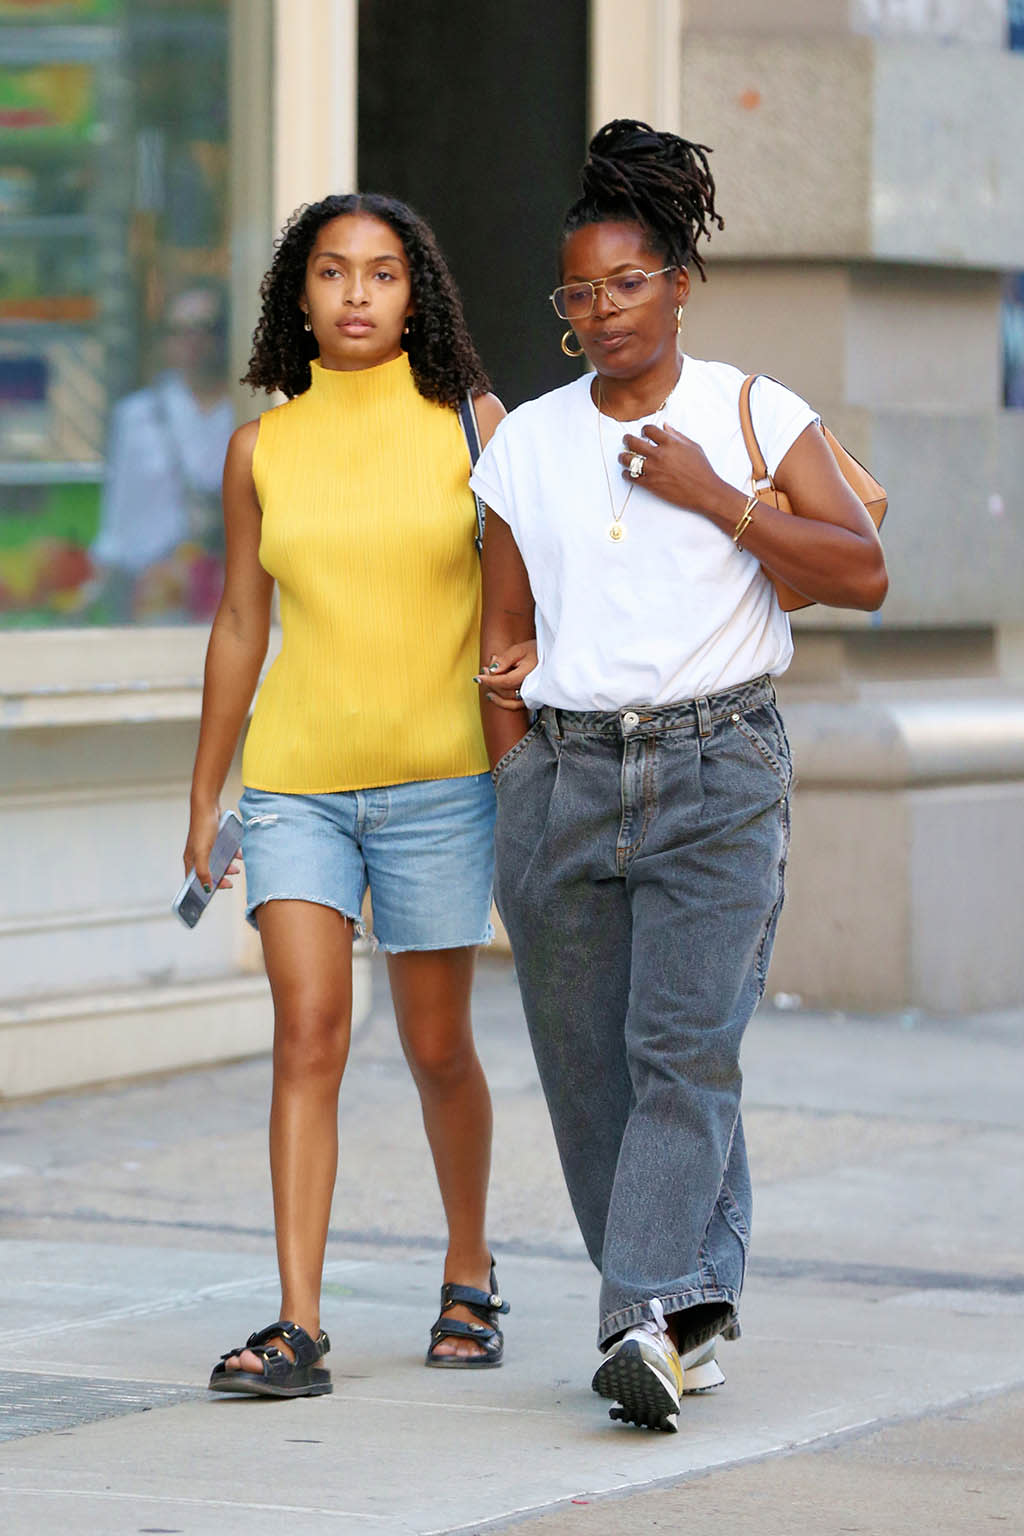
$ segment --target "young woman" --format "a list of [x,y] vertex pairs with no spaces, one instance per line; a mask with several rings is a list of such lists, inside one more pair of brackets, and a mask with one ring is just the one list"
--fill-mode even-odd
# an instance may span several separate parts
[[285,230],[261,290],[263,306],[246,383],[290,398],[233,434],[225,467],[226,584],[210,638],[185,861],[207,883],[222,788],[265,659],[274,581],[280,590],[283,645],[259,692],[244,751],[242,802],[248,916],[259,929],[275,1010],[270,1150],[281,1295],[280,1317],[220,1360],[209,1383],[216,1390],[290,1397],[331,1391],[319,1311],[322,1269],[336,1168],[338,1095],[350,1039],[352,944],[369,884],[375,937],[385,952],[401,1041],[418,1089],[449,1228],[440,1317],[432,1329],[427,1364],[465,1369],[501,1364],[500,1300],[484,1228],[491,1131],[491,1102],[470,1031],[470,992],[476,946],[490,938],[493,798],[472,675],[478,638],[480,583],[468,447],[456,408],[471,393],[485,441],[502,415],[471,343],[453,282],[429,228],[403,204],[383,196],[334,196],[301,210]]
[[793,643],[769,576],[774,574],[818,602],[874,610],[887,584],[880,543],[868,515],[841,476],[809,406],[783,387],[763,378],[753,387],[753,421],[770,469],[796,516],[754,502],[738,410],[741,370],[684,356],[677,343],[693,265],[704,275],[697,242],[719,221],[704,148],[636,122],[614,121],[596,134],[563,230],[555,310],[569,325],[562,347],[586,358],[595,371],[516,410],[501,424],[470,482],[493,511],[485,538],[483,644],[484,720],[497,790],[497,900],[512,942],[529,1027],[571,1197],[590,1254],[602,1277],[595,1390],[616,1404],[612,1417],[674,1431],[682,1394],[721,1384],[714,1341],[736,1336],[752,1204],[740,1113],[739,1044],[761,994],[780,907],[788,838],[789,750],[770,679],[788,665]]

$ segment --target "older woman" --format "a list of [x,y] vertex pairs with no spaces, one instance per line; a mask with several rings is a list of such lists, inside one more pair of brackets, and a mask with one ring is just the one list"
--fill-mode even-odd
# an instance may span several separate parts
[[810,407],[782,386],[762,377],[752,389],[753,422],[770,470],[796,516],[754,499],[739,418],[740,369],[683,355],[677,343],[699,241],[719,222],[705,149],[637,122],[615,121],[596,134],[562,233],[554,308],[568,325],[562,349],[586,357],[594,371],[511,412],[480,459],[471,483],[491,508],[484,554],[484,720],[498,797],[496,897],[511,939],[528,1023],[568,1186],[588,1250],[602,1277],[595,1390],[613,1402],[612,1417],[675,1430],[682,1394],[721,1384],[715,1341],[735,1336],[749,1237],[751,1194],[740,1112],[740,1040],[762,992],[783,894],[791,762],[771,680],[789,664],[792,640],[771,576],[820,602],[874,610],[886,594],[885,564],[873,523],[840,474]]

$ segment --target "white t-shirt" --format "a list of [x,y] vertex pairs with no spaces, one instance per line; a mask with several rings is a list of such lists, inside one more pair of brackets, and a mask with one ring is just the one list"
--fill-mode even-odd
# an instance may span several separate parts
[[[524,702],[580,710],[614,710],[629,705],[661,706],[712,694],[761,676],[783,672],[793,655],[790,624],[756,558],[742,550],[705,516],[668,503],[636,482],[622,521],[625,536],[617,544],[608,537],[613,515],[599,449],[598,417],[588,375],[515,409],[499,426],[478,462],[470,482],[489,507],[508,523],[527,569],[536,606],[538,664],[522,686]],[[700,444],[718,476],[739,489],[749,490],[750,468],[739,421],[738,399],[744,373],[730,365],[685,357],[678,384],[658,417]],[[816,415],[802,399],[763,376],[752,386],[752,421],[770,473]],[[618,460],[624,433],[639,434],[646,420],[619,422],[607,416],[600,423],[615,509],[628,493]]]

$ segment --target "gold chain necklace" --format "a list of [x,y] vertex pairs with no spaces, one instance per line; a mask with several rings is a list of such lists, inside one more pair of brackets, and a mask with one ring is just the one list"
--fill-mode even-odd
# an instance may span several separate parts
[[[633,480],[627,489],[625,497],[620,508],[616,511],[607,461],[603,448],[602,415],[602,381],[598,375],[597,390],[597,403],[599,447],[601,460],[605,476],[612,521],[607,530],[609,539],[615,543],[620,543],[626,534],[622,519],[637,481]],[[680,379],[683,366],[666,399],[650,414],[657,415],[664,411]]]

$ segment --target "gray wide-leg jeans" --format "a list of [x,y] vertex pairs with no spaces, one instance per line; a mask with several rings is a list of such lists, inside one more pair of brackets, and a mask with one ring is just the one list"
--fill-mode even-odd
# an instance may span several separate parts
[[676,1317],[682,1350],[721,1333],[735,1337],[750,1230],[751,1189],[740,1114],[740,1047],[745,1027],[760,999],[783,895],[791,767],[788,744],[769,679],[763,678],[724,693],[666,708],[635,707],[605,714],[543,709],[524,738],[497,764],[496,896],[512,945],[530,1033],[568,1187],[588,1252],[601,1274],[599,1346],[650,1316],[653,1297]]

